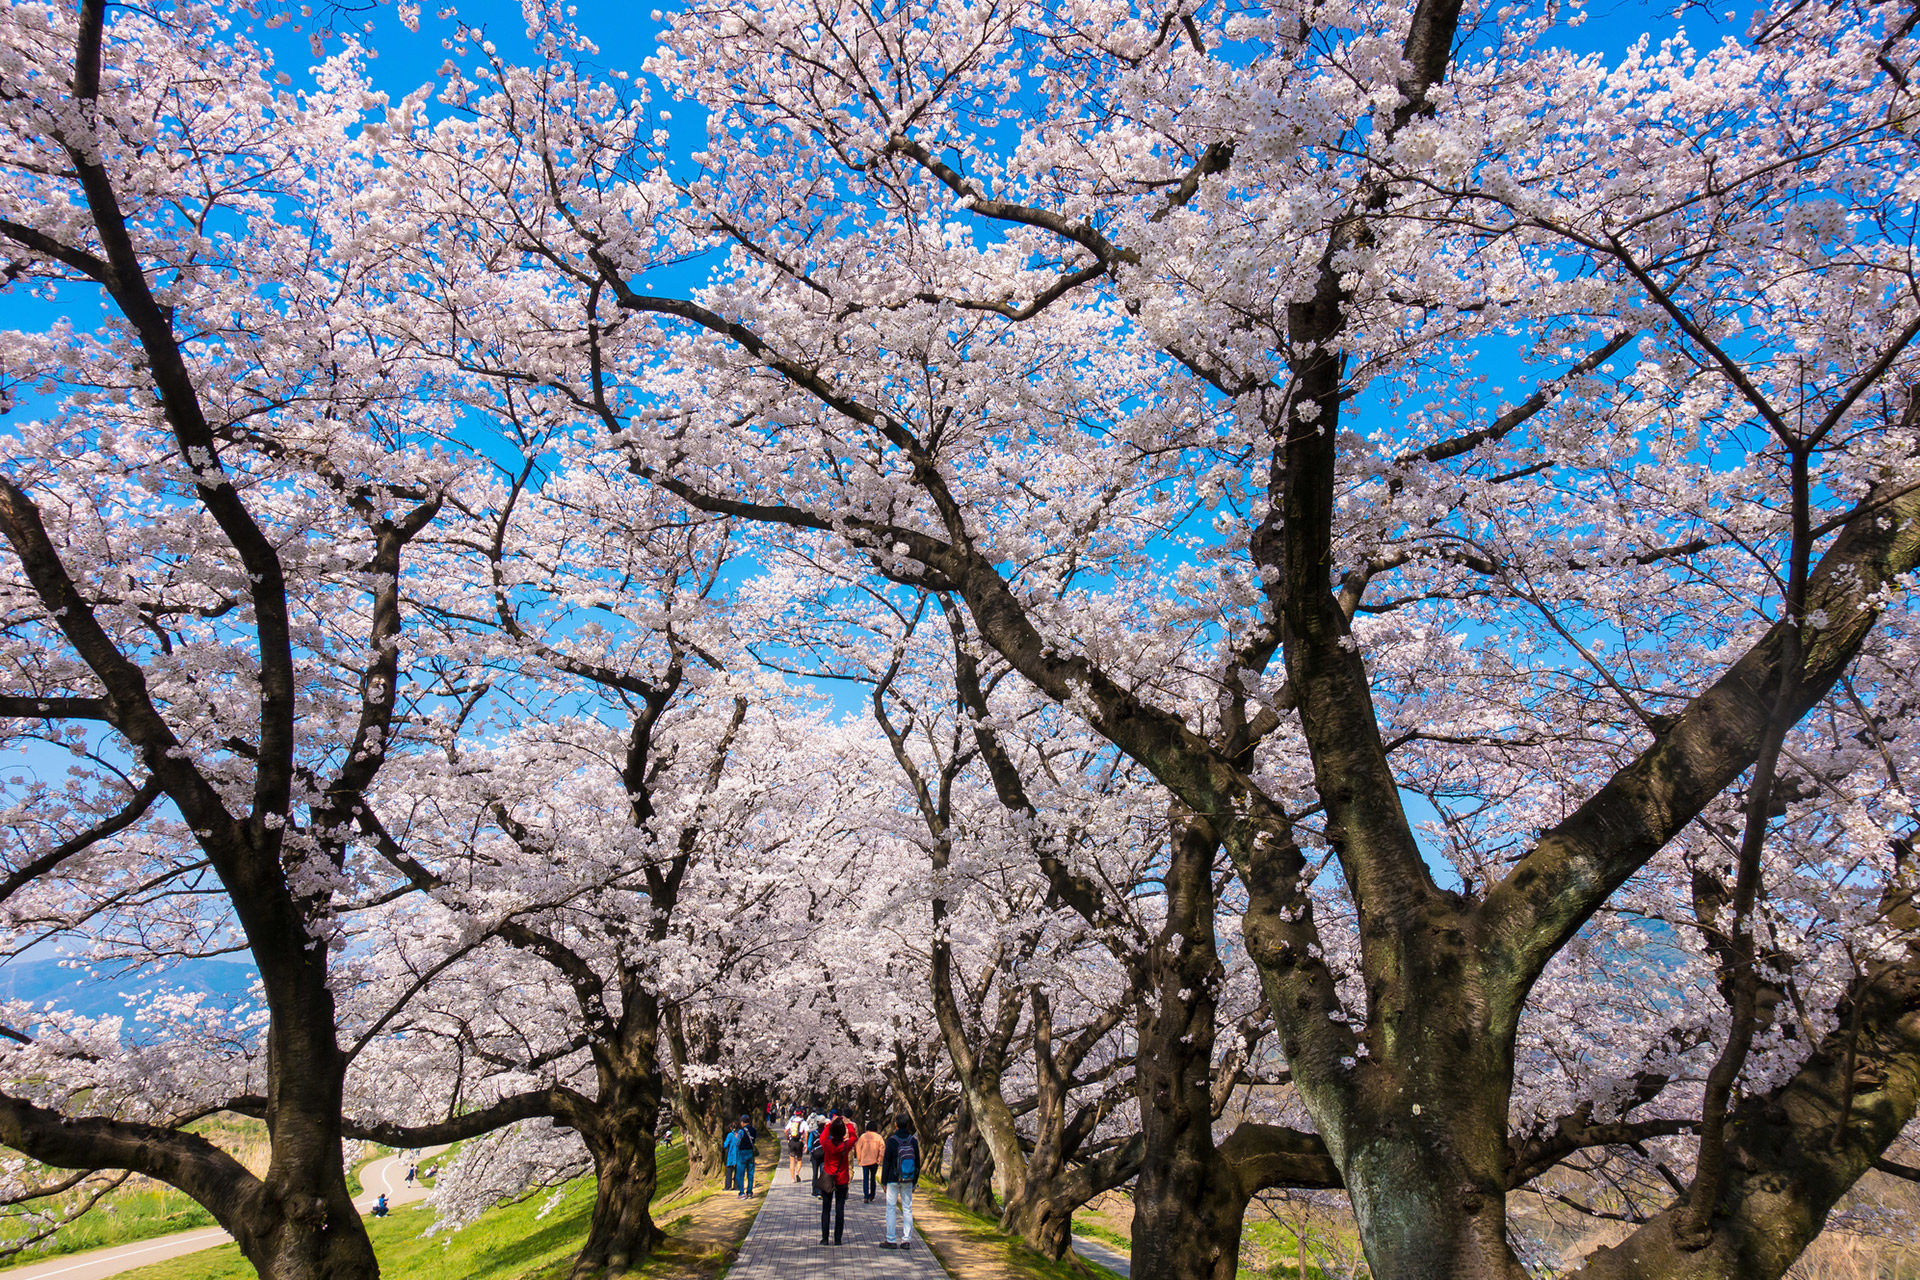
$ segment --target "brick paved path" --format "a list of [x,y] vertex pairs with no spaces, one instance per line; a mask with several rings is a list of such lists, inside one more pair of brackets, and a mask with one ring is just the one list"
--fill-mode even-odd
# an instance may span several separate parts
[[846,1206],[844,1243],[838,1246],[819,1245],[819,1201],[811,1195],[804,1163],[802,1182],[793,1182],[783,1159],[775,1171],[758,1215],[728,1280],[946,1280],[946,1274],[917,1234],[911,1249],[900,1251],[881,1249],[885,1225],[884,1195],[878,1193],[870,1205],[862,1200],[858,1170]]

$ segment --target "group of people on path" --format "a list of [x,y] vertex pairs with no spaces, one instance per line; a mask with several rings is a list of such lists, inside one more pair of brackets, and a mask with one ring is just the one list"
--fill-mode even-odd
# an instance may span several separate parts
[[863,1196],[866,1203],[875,1199],[876,1185],[884,1191],[886,1209],[884,1249],[911,1247],[913,1197],[919,1174],[920,1152],[912,1118],[904,1112],[895,1119],[895,1132],[884,1138],[872,1127],[862,1134],[852,1119],[835,1106],[824,1115],[796,1109],[785,1130],[792,1178],[798,1183],[802,1159],[810,1155],[813,1168],[813,1194],[821,1198],[821,1245],[839,1245],[843,1241],[845,1210],[855,1163],[863,1170]]
[[[871,1203],[879,1191],[885,1197],[885,1249],[911,1248],[914,1192],[918,1182],[921,1155],[912,1117],[902,1112],[895,1120],[893,1133],[883,1138],[874,1127],[862,1132],[852,1118],[835,1106],[823,1114],[796,1107],[784,1130],[793,1182],[801,1181],[801,1162],[811,1156],[814,1195],[821,1198],[821,1245],[840,1245],[844,1235],[845,1207],[851,1188],[853,1166],[861,1167],[863,1201]],[[722,1142],[727,1187],[743,1199],[753,1195],[756,1167],[758,1129],[744,1112]]]
[[735,1190],[741,1199],[752,1196],[755,1177],[758,1131],[744,1112],[723,1142],[723,1154],[726,1178],[726,1189]]

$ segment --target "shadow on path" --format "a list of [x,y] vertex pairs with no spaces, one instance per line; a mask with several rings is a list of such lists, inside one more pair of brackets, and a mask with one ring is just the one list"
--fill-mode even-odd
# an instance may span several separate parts
[[860,1195],[858,1173],[847,1203],[843,1245],[820,1245],[820,1201],[811,1195],[808,1181],[793,1182],[783,1163],[774,1173],[760,1212],[728,1277],[734,1280],[946,1280],[946,1275],[923,1241],[916,1238],[911,1248],[900,1252],[879,1247],[884,1237],[884,1200],[880,1194],[869,1204]]

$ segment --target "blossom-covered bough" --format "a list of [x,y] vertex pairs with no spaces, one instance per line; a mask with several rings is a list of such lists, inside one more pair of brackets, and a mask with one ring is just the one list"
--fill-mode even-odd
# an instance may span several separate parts
[[[883,805],[875,823],[924,859],[926,869],[903,877],[902,891],[927,898],[930,929],[915,949],[925,952],[929,1015],[951,1064],[960,1095],[950,1181],[957,1198],[1056,1259],[1067,1253],[1072,1212],[1138,1173],[1142,1144],[1127,1099],[1135,1063],[1121,1031],[1138,1020],[1149,1043],[1156,1002],[1143,998],[1155,921],[1139,917],[1160,905],[1158,865],[1164,839],[1153,836],[1166,795],[1085,729],[1029,690],[1023,711],[996,716],[987,703],[989,690],[1022,683],[1002,665],[987,676],[955,602],[873,580],[852,567],[813,557],[800,543],[752,591],[779,604],[754,611],[780,620],[778,654],[805,674],[849,681],[867,690],[881,772],[900,777],[897,815]],[[1059,883],[1080,869],[1069,905],[1038,867],[1055,863]],[[1024,775],[1044,776],[1048,808],[1036,813]],[[1045,733],[1020,759],[1006,733]],[[1222,1105],[1242,1076],[1227,1070],[1215,1086]]]
[[[630,450],[633,470],[705,512],[823,534],[887,577],[953,597],[1004,661],[1151,771],[1188,813],[1192,867],[1224,847],[1246,896],[1241,924],[1312,1127],[1217,1148],[1205,1099],[1210,1055],[1173,1056],[1143,1113],[1134,1264],[1151,1277],[1232,1274],[1238,1192],[1320,1160],[1350,1195],[1376,1275],[1517,1277],[1507,1197],[1582,1148],[1646,1149],[1682,1190],[1621,1245],[1585,1260],[1587,1275],[1779,1275],[1912,1116],[1917,1085],[1901,749],[1904,579],[1917,556],[1908,46],[1888,8],[1768,9],[1704,52],[1679,36],[1605,60],[1555,47],[1557,11],[1418,4],[1234,11],[1106,5],[725,5],[680,12],[652,74],[710,113],[701,172],[675,185],[670,161],[622,181],[649,144],[644,107],[554,62],[462,85],[471,173],[484,173],[500,262],[545,274],[541,300],[572,299],[575,344],[541,346],[535,371]],[[1656,885],[1684,887],[1676,951],[1716,995],[1714,1016],[1670,1006],[1654,1035],[1618,1034],[1549,1071],[1524,1031],[1539,999],[1599,998],[1631,934],[1615,910]],[[1135,607],[1172,622],[1205,614],[1211,708],[1182,708],[1136,638]],[[1207,912],[1176,925],[1175,992],[1205,993],[1213,971]],[[708,288],[674,297],[647,272],[707,246],[728,256]],[[1800,909],[1824,880],[1863,944],[1840,963],[1832,919]],[[1401,789],[1404,778],[1446,801],[1430,854]],[[1160,594],[1105,588],[1164,574]],[[1520,1065],[1549,1090],[1515,1095]]]
[[[8,1008],[0,1141],[50,1166],[134,1171],[176,1186],[209,1208],[263,1277],[372,1277],[378,1270],[343,1174],[341,1095],[355,1047],[339,1034],[333,969],[370,901],[351,849],[356,813],[387,760],[434,736],[436,716],[414,673],[401,604],[408,580],[433,556],[432,523],[461,481],[458,456],[424,447],[446,424],[416,353],[380,334],[372,317],[393,292],[382,254],[346,252],[368,220],[334,195],[366,182],[366,163],[347,137],[366,103],[349,57],[328,66],[301,102],[273,88],[271,63],[208,10],[116,16],[92,0],[79,6],[22,4],[0,13],[0,251],[12,287],[45,292],[97,321],[6,334],[5,368],[43,411],[0,440],[0,534],[5,540],[0,708],[9,745],[55,743],[81,757],[65,789],[36,778],[45,754],[29,756],[7,799],[17,819],[3,886],[6,947],[97,961],[110,973],[241,951],[258,967],[258,1018],[168,997],[148,1001],[146,1034],[123,1038],[120,1018],[88,1024],[18,1003]],[[185,1126],[240,1093],[260,1093],[269,1153],[260,1172]]]
[[[365,1067],[347,1131],[406,1148],[478,1137],[535,1118],[543,1122],[485,1148],[484,1165],[455,1165],[441,1198],[443,1217],[462,1225],[508,1187],[491,1175],[502,1167],[562,1175],[592,1169],[597,1196],[573,1276],[620,1275],[646,1258],[663,1236],[652,1216],[659,1120],[670,1103],[698,1177],[718,1177],[720,1140],[762,1076],[738,1023],[757,1012],[750,969],[761,951],[778,953],[794,942],[777,909],[838,806],[807,769],[832,732],[739,662],[718,580],[730,568],[727,531],[653,492],[609,483],[594,458],[542,438],[450,538],[469,552],[434,597],[439,625],[466,638],[464,685],[501,702],[476,711],[445,755],[392,775],[365,809],[361,826],[373,850],[417,893],[387,924],[394,938],[437,939],[445,960],[422,954],[382,985],[418,987]],[[548,1123],[576,1134],[589,1160],[564,1160]]]

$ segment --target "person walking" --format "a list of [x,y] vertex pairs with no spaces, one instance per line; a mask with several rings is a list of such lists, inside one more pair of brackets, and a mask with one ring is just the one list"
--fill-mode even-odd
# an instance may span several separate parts
[[[885,1140],[880,1177],[885,1190],[886,1218],[882,1248],[910,1249],[913,1230],[913,1199],[920,1168],[920,1152],[911,1115],[903,1113],[897,1117],[895,1133]],[[896,1207],[900,1212],[901,1224],[897,1243],[895,1235]]]
[[748,1115],[743,1113],[728,1140],[729,1163],[734,1170],[734,1184],[740,1199],[752,1196],[757,1152],[757,1131],[750,1121]]
[[822,1195],[821,1224],[822,1244],[841,1245],[844,1232],[845,1205],[849,1192],[851,1160],[858,1138],[856,1127],[835,1109],[820,1136],[819,1149],[822,1158],[821,1171],[817,1177],[818,1193]]
[[820,1196],[820,1176],[824,1160],[824,1154],[820,1146],[821,1135],[828,1118],[823,1116],[817,1111],[808,1119],[808,1148],[812,1167],[813,1183],[812,1194]]
[[801,1111],[796,1108],[786,1127],[785,1131],[792,1181],[797,1182],[801,1180],[801,1162],[807,1147],[805,1119]]
[[884,1156],[885,1140],[874,1128],[870,1127],[858,1138],[854,1157],[863,1170],[863,1191],[864,1201],[870,1203],[875,1199],[879,1168]]

